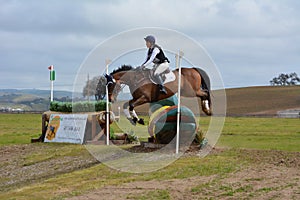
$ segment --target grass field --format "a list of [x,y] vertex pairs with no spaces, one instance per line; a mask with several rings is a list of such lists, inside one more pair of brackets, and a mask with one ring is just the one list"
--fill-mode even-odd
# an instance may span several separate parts
[[218,146],[224,146],[238,148],[267,149],[277,150],[294,151],[300,151],[300,119],[293,119],[271,118],[226,118],[225,125],[221,136],[218,143]]
[[41,122],[42,124],[41,115],[39,114],[0,114],[0,145],[15,144],[25,144],[30,142],[30,138],[37,137],[40,135],[41,131]]
[[[266,197],[282,199],[286,197],[282,190],[289,191],[290,199],[296,199],[300,196],[299,176],[298,172],[300,165],[299,159],[300,145],[300,119],[260,118],[240,118],[230,117],[226,119],[222,134],[217,144],[217,149],[213,150],[211,154],[201,159],[195,154],[185,155],[169,166],[152,173],[131,174],[117,171],[95,161],[83,146],[66,144],[29,144],[31,138],[39,136],[41,129],[41,116],[34,114],[1,114],[0,119],[0,149],[2,155],[0,159],[0,173],[1,177],[0,186],[0,199],[62,199],[69,198],[80,199],[80,194],[95,200],[100,196],[106,199],[148,199],[175,199],[179,198],[194,199],[237,198]],[[209,121],[209,117],[202,117],[200,121],[201,127],[206,131]],[[146,129],[138,125],[137,130]],[[273,185],[273,180],[281,183]],[[281,171],[286,173],[281,175]]]
[[[300,119],[262,118],[227,117],[224,125],[222,134],[217,145],[223,147],[245,148],[262,149],[282,150],[293,151],[300,151]],[[41,131],[41,116],[38,114],[2,114],[0,117],[0,145],[19,144],[26,144],[30,143],[30,139],[39,136]],[[125,120],[121,120],[120,128],[127,127],[129,128],[123,128],[128,131],[132,130],[136,132],[138,136],[144,140],[148,137],[146,128],[141,125],[134,127],[129,125],[129,123]],[[199,121],[201,129],[206,131],[209,123],[209,117],[202,117]],[[116,132],[121,131],[115,124],[113,127]]]

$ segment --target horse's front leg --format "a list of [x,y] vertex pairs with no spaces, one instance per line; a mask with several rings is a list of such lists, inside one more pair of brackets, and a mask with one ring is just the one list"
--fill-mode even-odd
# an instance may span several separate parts
[[142,96],[141,96],[137,99],[133,99],[129,101],[129,109],[130,113],[133,118],[134,121],[139,123],[140,124],[145,125],[145,123],[143,119],[141,118],[139,118],[134,109],[134,107],[136,107],[149,102],[149,99],[144,96],[143,94]]
[[[141,118],[139,118],[134,109],[134,107],[141,105],[147,102],[147,99],[143,96],[141,96],[141,97],[137,99],[133,99],[128,102],[127,102],[123,105],[123,109],[126,116],[129,121],[134,125],[137,123],[144,125],[145,124],[143,119]],[[128,109],[129,106],[129,111]]]
[[131,124],[136,125],[136,120],[135,123],[130,112],[128,108],[129,106],[129,102],[127,102],[123,104],[123,111],[126,117],[130,122]]
[[131,116],[134,123],[135,125],[136,123],[136,122],[140,124],[145,125],[144,120],[141,118],[139,118],[136,112],[137,111],[135,111],[133,106],[129,106],[129,111]]
[[[130,122],[132,125],[136,125],[137,122],[141,124],[144,124],[144,121],[138,117],[134,109],[134,107],[130,102],[126,102],[123,106],[123,110],[126,117]],[[128,108],[129,106],[129,110]]]

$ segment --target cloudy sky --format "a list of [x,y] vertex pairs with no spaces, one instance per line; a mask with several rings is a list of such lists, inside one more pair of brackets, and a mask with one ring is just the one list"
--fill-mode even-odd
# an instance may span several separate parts
[[[297,72],[300,76],[300,1],[292,0],[188,0],[146,0],[85,1],[67,0],[40,1],[36,0],[0,0],[0,88],[26,88],[49,89],[49,73],[47,67],[53,63],[58,77],[54,87],[59,90],[72,90],[75,77],[82,63],[87,56],[98,44],[119,33],[128,30],[145,27],[160,27],[178,31],[188,36],[203,46],[211,57],[220,71],[225,87],[238,87],[262,85],[268,85],[270,79],[282,72],[288,73]],[[138,55],[127,62],[137,63],[143,61],[144,56]],[[144,35],[140,36],[142,48],[144,44],[143,39]],[[99,60],[99,66],[104,64],[105,60]],[[178,43],[178,48],[183,44]],[[121,41],[120,47],[124,46]],[[167,48],[168,43],[163,46]]]

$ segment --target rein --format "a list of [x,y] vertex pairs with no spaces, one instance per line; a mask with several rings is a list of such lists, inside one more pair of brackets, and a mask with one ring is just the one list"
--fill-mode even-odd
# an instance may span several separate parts
[[147,71],[142,70],[137,68],[138,69],[131,70],[130,74],[131,73],[134,73],[130,79],[125,81],[123,79],[120,84],[121,86],[120,91],[123,90],[123,89],[126,85],[130,87],[129,88],[133,89],[133,91],[135,90],[146,83],[152,83],[149,76],[151,72],[151,70]]
[[[148,75],[150,75],[151,71],[152,70],[144,71],[140,70],[140,72],[136,71],[135,78],[136,81],[134,81],[134,87],[136,87],[140,85],[143,85],[143,83],[151,82],[150,80],[148,81],[147,79],[150,79]],[[142,75],[142,78],[139,79],[137,78],[139,73],[140,74]]]

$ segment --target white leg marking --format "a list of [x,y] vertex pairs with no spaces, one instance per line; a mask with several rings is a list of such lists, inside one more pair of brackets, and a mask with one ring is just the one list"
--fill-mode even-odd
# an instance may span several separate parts
[[136,113],[134,109],[133,111],[130,111],[130,113],[133,118],[137,118],[139,121],[139,118]]
[[131,118],[131,116],[128,109],[125,109],[123,110],[125,115],[127,118]]

